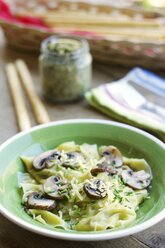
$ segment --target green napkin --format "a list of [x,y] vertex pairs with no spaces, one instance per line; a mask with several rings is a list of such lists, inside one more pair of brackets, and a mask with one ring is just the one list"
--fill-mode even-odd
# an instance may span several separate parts
[[[114,83],[110,83],[91,90],[85,94],[86,99],[90,105],[109,116],[109,117],[121,122],[122,122],[141,128],[153,134],[163,141],[165,142],[165,121],[155,117],[156,116],[152,116],[152,111],[149,115],[145,114],[148,112],[142,112],[141,113],[139,109],[131,108],[130,107],[121,103],[118,98],[116,101],[115,95],[111,95],[111,91],[112,85],[116,84],[114,81]],[[121,90],[123,90],[122,87]]]

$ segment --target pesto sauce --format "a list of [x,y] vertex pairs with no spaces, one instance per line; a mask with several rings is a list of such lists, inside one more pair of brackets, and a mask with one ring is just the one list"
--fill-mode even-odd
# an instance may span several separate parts
[[92,59],[90,54],[88,50],[83,49],[83,45],[84,45],[81,41],[67,38],[61,38],[56,41],[52,39],[47,44],[46,50],[40,57],[40,62],[39,66],[42,85],[43,93],[46,99],[50,101],[57,102],[73,101],[78,99],[90,88],[91,78],[91,63]]
[[78,49],[82,46],[81,42],[71,39],[58,39],[58,42],[56,42],[50,41],[47,46],[49,50],[50,51],[56,53],[60,55],[63,55],[68,54]]

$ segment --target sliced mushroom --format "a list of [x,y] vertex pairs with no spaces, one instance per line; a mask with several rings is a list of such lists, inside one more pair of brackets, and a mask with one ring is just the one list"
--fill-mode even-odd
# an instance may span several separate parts
[[106,172],[110,175],[114,175],[117,174],[117,170],[116,170],[113,168],[108,168],[107,166],[101,165],[92,169],[90,170],[92,171],[90,171],[93,176],[95,176],[99,174],[99,173]]
[[107,193],[106,185],[104,183],[101,179],[96,179],[98,180],[92,180],[88,183],[84,184],[84,190],[88,197],[92,199],[101,199],[106,197]]
[[80,164],[84,163],[84,159],[83,155],[78,152],[70,152],[66,153],[66,155],[67,156],[66,160],[63,161],[61,165],[67,168],[77,168]]
[[60,200],[64,198],[68,192],[68,185],[66,180],[61,178],[60,176],[52,176],[48,178],[43,185],[44,192],[50,197],[54,199]]
[[104,147],[100,147],[100,155],[105,158],[106,163],[107,165],[111,165],[116,168],[118,168],[122,166],[123,162],[123,158],[121,153],[118,148],[117,148],[114,146],[102,146]]
[[104,167],[96,167],[92,169],[90,170],[92,171],[90,171],[93,176],[95,176],[100,173],[106,172],[106,168]]
[[41,170],[45,168],[49,168],[56,164],[60,162],[61,155],[60,151],[56,150],[49,150],[51,151],[47,151],[38,155],[33,161],[33,168],[36,170]]
[[133,170],[129,169],[125,170],[123,170],[121,176],[123,180],[124,183],[128,185],[134,189],[140,189],[138,190],[142,189],[147,188],[151,182],[151,175],[143,170],[142,170],[135,172]]
[[54,209],[55,209],[56,205],[56,204],[55,200],[49,199],[47,199],[42,195],[36,192],[32,192],[34,193],[29,194],[27,201],[27,206],[28,208],[37,209],[46,210],[50,211]]

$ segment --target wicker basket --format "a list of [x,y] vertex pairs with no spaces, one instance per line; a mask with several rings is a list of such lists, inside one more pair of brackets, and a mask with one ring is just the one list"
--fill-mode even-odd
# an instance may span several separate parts
[[[70,33],[82,35],[88,39],[94,59],[100,61],[108,63],[115,63],[128,66],[141,66],[154,69],[164,69],[165,55],[165,32],[161,34],[161,40],[156,39],[152,41],[150,37],[145,38],[139,37],[141,38],[133,37],[130,41],[130,37],[120,37],[113,35],[112,36],[100,35],[96,33],[85,32],[79,32],[75,31]],[[20,1],[16,0],[14,6],[14,8],[18,10],[22,13],[30,13],[34,11],[38,11],[59,10],[69,10],[73,11],[82,10],[91,13],[111,13],[117,12],[126,15],[131,16],[132,19],[136,20],[139,15],[145,20],[152,20],[152,22],[159,20],[164,20],[163,14],[144,10],[136,10],[128,8],[117,8],[105,5],[96,5],[84,2],[62,1],[46,1],[42,0],[38,1]],[[22,23],[12,23],[8,21],[1,20],[0,23],[3,29],[7,41],[11,46],[25,50],[38,51],[42,40],[47,37],[53,34],[71,34],[65,31],[61,32],[55,30],[35,27],[36,26],[25,25]],[[154,39],[154,29],[152,38]]]

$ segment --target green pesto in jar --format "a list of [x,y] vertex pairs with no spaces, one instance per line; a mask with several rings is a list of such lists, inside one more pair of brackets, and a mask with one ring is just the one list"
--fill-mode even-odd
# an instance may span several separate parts
[[87,41],[81,38],[75,37],[70,37],[62,36],[64,37],[55,36],[51,36],[42,42],[41,49],[42,54],[39,59],[39,66],[42,85],[43,93],[44,97],[48,100],[54,102],[64,102],[73,101],[78,99],[82,97],[86,91],[90,88],[91,82],[91,66],[92,58],[89,52],[89,47]]

